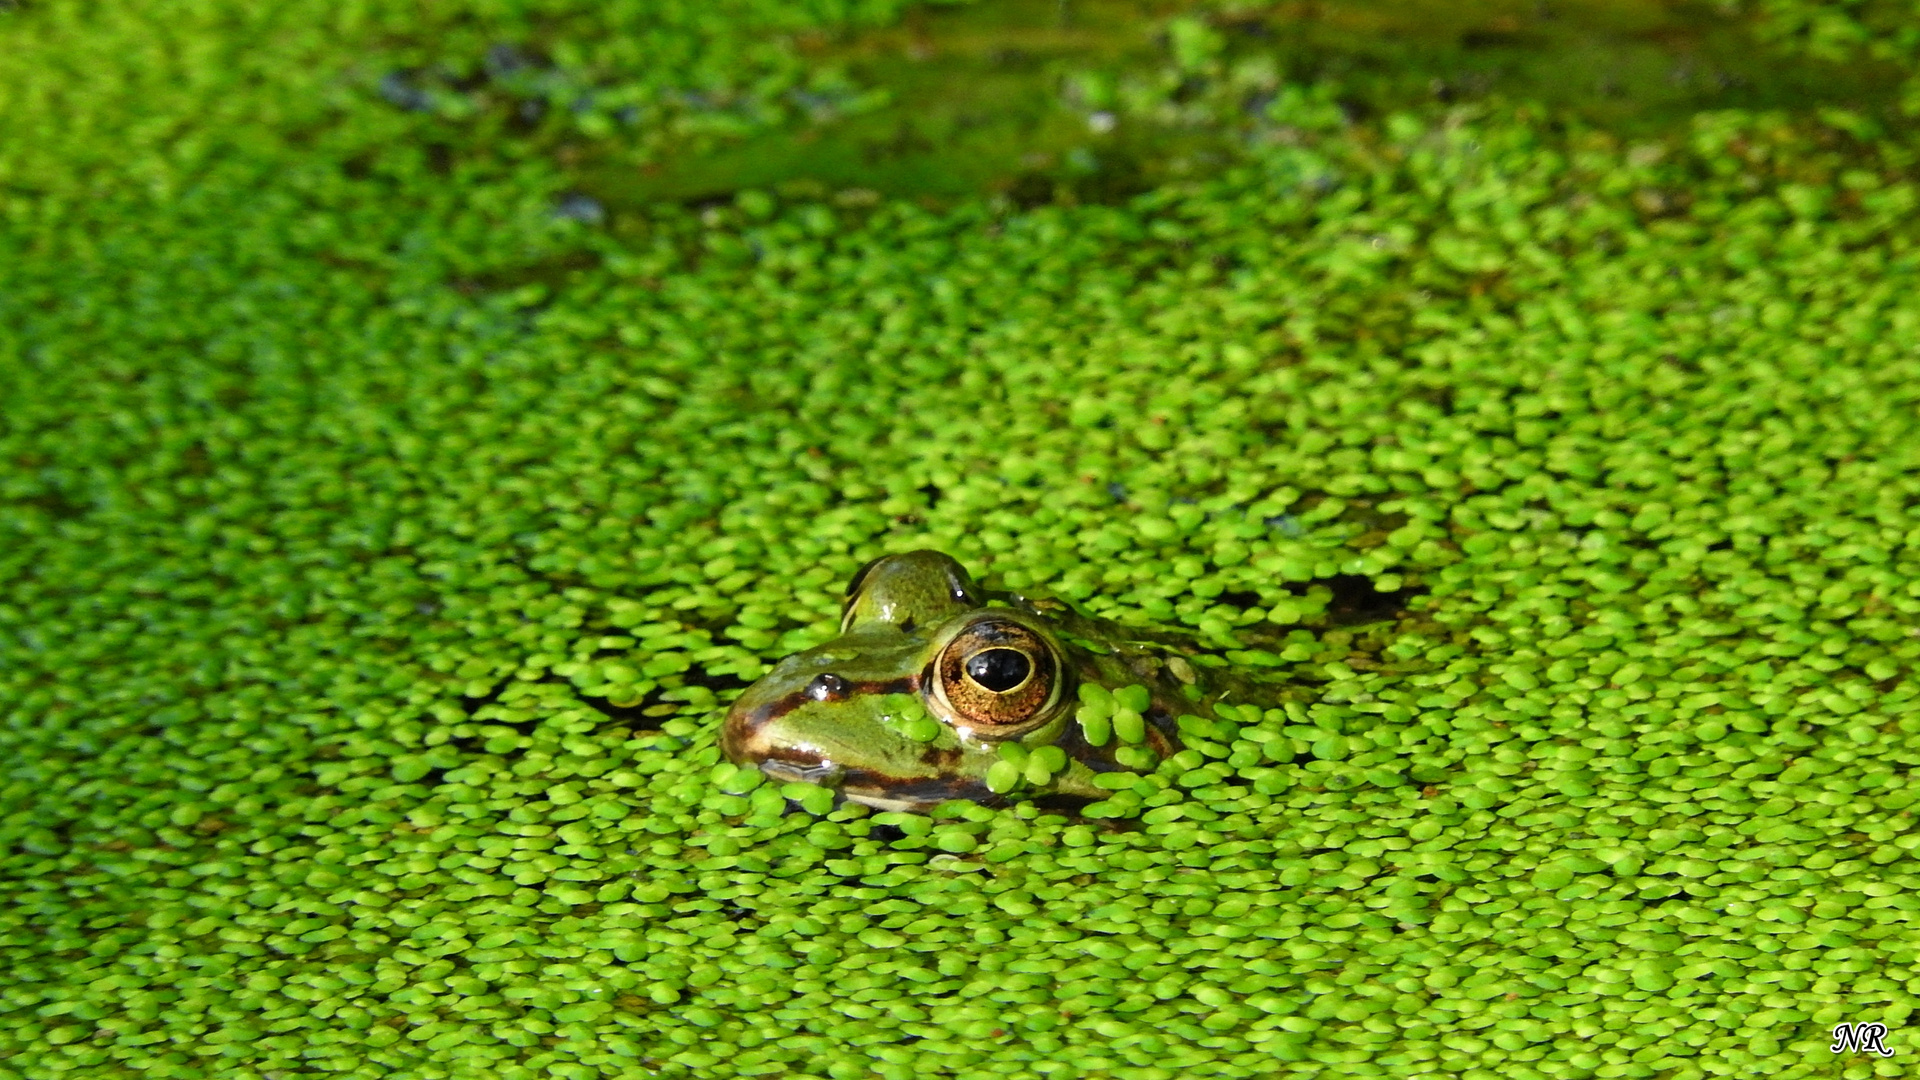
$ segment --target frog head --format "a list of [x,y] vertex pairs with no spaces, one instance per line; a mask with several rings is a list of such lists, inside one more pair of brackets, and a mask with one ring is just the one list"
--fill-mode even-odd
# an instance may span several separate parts
[[[1138,681],[1139,664],[1094,642],[1068,640],[1047,605],[987,596],[957,561],[939,552],[922,550],[878,558],[856,573],[849,585],[837,638],[782,661],[734,702],[722,727],[720,745],[730,761],[758,767],[776,781],[805,781],[835,787],[849,800],[887,809],[915,809],[950,799],[999,800],[987,777],[996,765],[1048,747],[1041,771],[1048,792],[1090,800],[1106,794],[1092,783],[1095,772],[1117,769],[1111,746],[1091,746],[1075,715],[1082,683],[1116,685]],[[1175,746],[1169,702],[1148,711],[1150,742],[1164,752]]]

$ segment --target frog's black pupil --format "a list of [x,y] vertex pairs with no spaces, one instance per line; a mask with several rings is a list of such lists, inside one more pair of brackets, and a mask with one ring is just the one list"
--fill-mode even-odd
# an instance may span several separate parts
[[1031,672],[1031,663],[1027,656],[1016,650],[1004,648],[986,649],[969,658],[966,663],[967,674],[978,684],[988,690],[997,693],[1008,691],[1024,682]]

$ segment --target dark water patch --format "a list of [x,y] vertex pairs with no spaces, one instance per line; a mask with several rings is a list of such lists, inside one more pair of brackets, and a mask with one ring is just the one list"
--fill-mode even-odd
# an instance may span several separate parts
[[1362,575],[1341,574],[1315,582],[1332,590],[1333,595],[1326,609],[1327,624],[1334,627],[1347,627],[1395,619],[1405,615],[1413,599],[1428,592],[1424,586],[1409,584],[1398,589],[1384,592],[1377,589],[1374,580]]

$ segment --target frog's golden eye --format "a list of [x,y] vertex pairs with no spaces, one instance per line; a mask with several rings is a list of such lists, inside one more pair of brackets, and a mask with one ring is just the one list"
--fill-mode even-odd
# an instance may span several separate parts
[[1059,663],[1051,646],[1029,628],[1007,619],[982,619],[969,624],[943,649],[935,663],[936,691],[959,720],[989,730],[1023,726],[1043,715],[1058,699]]

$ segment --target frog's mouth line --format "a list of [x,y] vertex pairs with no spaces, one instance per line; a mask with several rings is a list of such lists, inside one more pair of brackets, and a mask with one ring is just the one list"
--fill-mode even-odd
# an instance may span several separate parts
[[845,775],[846,769],[837,763],[825,760],[816,754],[789,749],[764,757],[760,763],[761,770],[776,780],[806,782],[837,789]]
[[980,799],[988,793],[983,785],[973,780],[950,777],[939,777],[902,780],[864,769],[851,769],[807,751],[787,749],[759,761],[759,768],[773,780],[808,782],[839,791],[848,799],[882,809],[915,809],[954,799]]
[[849,800],[884,810],[921,810],[939,803],[953,800],[1000,801],[980,781],[956,777],[933,777],[902,781],[863,770],[849,770],[841,786],[842,794]]

